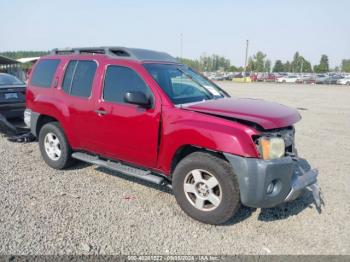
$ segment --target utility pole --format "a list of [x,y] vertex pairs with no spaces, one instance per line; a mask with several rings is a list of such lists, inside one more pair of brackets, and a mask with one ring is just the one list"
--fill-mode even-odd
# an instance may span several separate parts
[[304,59],[301,59],[301,64],[300,73],[302,74],[303,73],[303,69]]
[[303,75],[303,71],[304,59],[301,59],[301,67],[300,69],[301,79],[302,84],[304,80]]
[[183,58],[183,35],[181,32],[180,37],[180,58]]
[[246,76],[247,66],[248,58],[248,54],[249,40],[246,40],[246,48],[245,57],[244,72],[244,82],[246,82]]

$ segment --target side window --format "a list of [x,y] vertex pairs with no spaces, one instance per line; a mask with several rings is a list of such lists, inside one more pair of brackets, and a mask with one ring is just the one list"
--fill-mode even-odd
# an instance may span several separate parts
[[145,93],[147,97],[151,97],[152,95],[151,91],[141,78],[136,72],[129,68],[120,66],[109,66],[106,71],[105,79],[104,84],[103,96],[104,100],[110,102],[125,103],[124,99],[126,92],[141,92]]
[[40,60],[36,66],[35,67],[32,77],[31,81],[31,85],[32,85],[45,88],[50,88],[52,83],[52,81],[58,66],[60,62],[60,60],[56,59],[47,59],[43,60]]
[[66,69],[62,86],[62,88],[66,93],[70,94],[70,89],[72,84],[74,72],[77,64],[77,62],[75,59],[74,61],[70,61]]
[[81,61],[73,60],[69,62],[66,70],[62,86],[62,88],[65,92],[74,96],[84,97],[88,97],[91,95],[92,85],[96,70],[97,64],[93,61]]

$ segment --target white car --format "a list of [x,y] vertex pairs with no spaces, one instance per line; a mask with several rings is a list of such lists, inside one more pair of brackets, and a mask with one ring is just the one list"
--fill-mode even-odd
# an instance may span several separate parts
[[346,76],[348,77],[342,78],[337,80],[337,84],[344,85],[350,85],[350,76]]
[[280,83],[296,83],[297,79],[298,81],[298,76],[296,75],[289,75],[285,76],[277,78],[277,82]]

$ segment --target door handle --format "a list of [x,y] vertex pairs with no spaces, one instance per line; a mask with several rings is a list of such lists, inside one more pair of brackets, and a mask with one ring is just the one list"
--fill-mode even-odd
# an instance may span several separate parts
[[99,109],[100,110],[95,110],[95,113],[99,115],[106,115],[107,113],[107,111]]

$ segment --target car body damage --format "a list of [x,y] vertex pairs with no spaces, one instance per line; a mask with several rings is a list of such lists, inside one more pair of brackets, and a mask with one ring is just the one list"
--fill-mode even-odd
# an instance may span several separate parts
[[2,133],[7,137],[9,141],[14,142],[30,142],[35,140],[36,139],[32,134],[28,128],[19,127],[15,125],[10,122],[1,114],[0,115],[0,133]]
[[184,109],[211,114],[214,115],[227,117],[255,123],[267,130],[279,128],[293,125],[301,119],[301,117],[297,110],[280,104],[256,99],[240,98],[224,98],[222,99],[210,100],[183,107]]
[[48,165],[56,169],[68,168],[77,159],[160,185],[170,186],[181,208],[194,219],[211,224],[221,224],[229,220],[237,212],[240,204],[252,207],[268,208],[295,199],[308,187],[313,191],[316,205],[320,206],[319,192],[317,184],[318,173],[316,169],[302,167],[303,160],[298,156],[294,141],[295,134],[294,125],[302,118],[297,110],[277,103],[245,98],[232,98],[222,89],[187,66],[179,63],[168,55],[149,50],[114,47],[98,47],[94,48],[77,48],[70,50],[53,50],[52,54],[39,60],[31,73],[26,94],[26,106],[25,121],[38,139],[43,159]]

